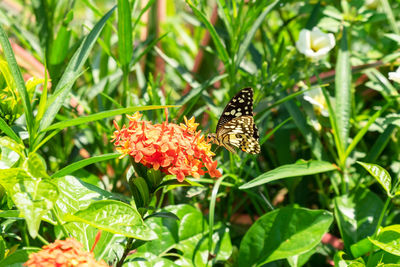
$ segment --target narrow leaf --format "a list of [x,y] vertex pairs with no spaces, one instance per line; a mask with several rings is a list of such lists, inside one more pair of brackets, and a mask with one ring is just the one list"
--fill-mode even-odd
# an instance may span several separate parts
[[51,177],[54,178],[62,177],[72,173],[75,171],[80,169],[86,166],[94,163],[116,158],[122,154],[116,153],[112,153],[110,154],[106,154],[98,156],[96,156],[73,163],[67,166],[53,174]]
[[132,26],[131,21],[132,21],[131,16],[131,11],[130,4],[128,0],[118,0],[118,45],[119,59],[123,69],[127,69],[131,60],[133,52]]
[[345,152],[344,158],[347,158],[359,142],[367,132],[369,128],[384,111],[388,108],[391,103],[387,103],[386,105],[376,112],[375,113],[375,114],[371,116],[366,124],[357,134],[354,138],[350,144],[347,148]]
[[237,68],[238,67],[243,59],[245,55],[245,54],[248,50],[249,46],[261,24],[263,23],[266,16],[272,9],[276,7],[280,0],[276,0],[267,6],[266,6],[264,10],[257,18],[254,22],[252,26],[245,37],[243,42],[240,46],[235,64]]
[[4,30],[0,25],[0,43],[2,47],[4,55],[15,83],[18,92],[22,99],[22,102],[24,107],[24,111],[28,128],[28,131],[32,134],[31,132],[33,128],[34,121],[33,118],[31,105],[28,93],[22,76],[21,71],[16,61],[15,56],[10,43]]
[[46,128],[51,124],[59,110],[67,98],[74,82],[78,77],[81,74],[82,68],[92,48],[100,34],[106,22],[113,12],[115,8],[114,7],[102,17],[100,21],[97,23],[89,34],[84,40],[81,45],[75,53],[68,65],[55,90],[54,94],[49,98],[47,108],[45,113],[40,123],[39,132]]
[[284,165],[277,168],[273,170],[267,172],[257,177],[251,181],[239,187],[239,189],[248,189],[254,187],[273,181],[280,179],[300,176],[309,175],[331,171],[338,169],[337,166],[331,163],[323,161],[311,161],[307,162],[304,162],[292,164]]
[[15,141],[20,144],[22,144],[22,141],[12,129],[7,124],[1,117],[0,120],[0,130],[4,132],[5,134]]
[[41,131],[44,131],[42,132],[58,129],[63,129],[68,127],[73,126],[84,124],[106,118],[122,114],[136,112],[136,111],[157,109],[173,107],[177,107],[178,106],[171,105],[167,105],[165,106],[148,106],[123,108],[114,110],[110,110],[97,113],[86,116],[60,122],[54,124],[47,128]]
[[190,0],[186,1],[191,8],[196,17],[203,23],[209,32],[218,52],[218,55],[225,65],[227,65],[229,60],[229,56],[224,44],[222,40],[219,36],[217,32],[214,27],[204,14],[192,4]]
[[346,26],[343,29],[342,38],[338,54],[336,66],[335,87],[335,92],[336,106],[335,110],[336,120],[338,127],[339,132],[333,134],[338,134],[341,140],[342,151],[346,151],[349,134],[350,125],[351,107],[351,72],[350,57],[350,53],[348,49],[347,32]]

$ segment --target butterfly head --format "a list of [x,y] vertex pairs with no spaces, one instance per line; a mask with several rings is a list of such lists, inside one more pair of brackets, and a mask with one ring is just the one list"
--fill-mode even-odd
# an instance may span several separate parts
[[215,133],[210,133],[207,135],[207,139],[212,142],[212,143],[217,144],[219,143],[217,137]]

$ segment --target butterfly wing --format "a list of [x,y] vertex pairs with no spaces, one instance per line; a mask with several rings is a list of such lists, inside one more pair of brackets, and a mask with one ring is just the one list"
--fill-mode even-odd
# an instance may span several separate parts
[[252,116],[241,116],[231,120],[220,127],[217,132],[217,137],[225,148],[231,152],[234,152],[233,146],[240,148],[243,151],[252,154],[256,154],[260,153],[260,146],[258,142],[258,132],[257,134],[257,138],[255,138],[254,131],[255,127],[254,120]]
[[[253,116],[253,88],[244,88],[231,99],[224,109],[220,118],[217,125],[217,133],[220,127],[235,118],[243,116]],[[258,135],[258,132],[255,127],[253,130],[253,133],[255,129]]]

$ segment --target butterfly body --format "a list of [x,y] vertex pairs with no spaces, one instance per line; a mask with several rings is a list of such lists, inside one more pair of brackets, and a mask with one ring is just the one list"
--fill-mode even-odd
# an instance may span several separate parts
[[217,129],[215,134],[209,134],[208,136],[211,141],[220,146],[224,146],[230,152],[235,153],[235,147],[239,148],[243,151],[252,154],[258,154],[260,151],[260,147],[258,141],[259,136],[257,127],[255,125],[253,117],[253,91],[251,87],[243,89],[229,101],[220,118],[217,125]]

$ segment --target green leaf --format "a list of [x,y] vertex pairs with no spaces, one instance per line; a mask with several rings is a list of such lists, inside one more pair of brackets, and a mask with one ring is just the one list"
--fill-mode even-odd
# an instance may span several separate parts
[[24,154],[23,151],[24,147],[20,144],[19,144],[12,139],[6,136],[2,136],[4,137],[0,137],[0,148],[2,149],[7,148],[12,151],[16,152],[18,154],[23,158],[24,158]]
[[357,161],[357,163],[361,165],[363,167],[379,182],[386,192],[388,196],[389,197],[393,197],[391,194],[391,177],[389,173],[383,168],[380,166],[376,164],[368,163]]
[[337,170],[337,166],[331,163],[323,161],[310,161],[306,162],[302,162],[293,164],[289,164],[281,166],[275,169],[262,174],[249,182],[239,187],[239,189],[247,189],[267,183],[273,181],[280,179],[294,177],[309,175],[326,172],[330,171]]
[[395,224],[397,225],[391,225],[386,227],[381,230],[376,238],[374,238],[368,237],[368,238],[372,243],[388,253],[398,256],[400,256],[400,224]]
[[249,46],[254,39],[254,37],[257,31],[260,26],[264,21],[267,14],[271,12],[277,5],[280,1],[281,0],[276,0],[267,6],[266,6],[264,10],[257,18],[252,25],[252,26],[245,37],[238,51],[237,58],[235,63],[238,68],[245,55],[248,50]]
[[145,224],[138,211],[131,206],[122,202],[113,200],[100,200],[90,204],[86,209],[78,211],[74,214],[68,214],[63,217],[68,222],[82,222],[97,228],[116,234],[118,234],[141,240],[152,240],[157,238],[157,235]]
[[[380,250],[379,251],[373,254],[371,258],[368,259],[367,267],[374,267],[379,266],[379,263],[390,264],[397,264],[397,266],[400,265],[400,256],[398,256],[385,252],[387,251]],[[386,265],[385,265],[385,267],[390,267]],[[393,267],[396,266],[396,265],[392,265]]]
[[123,266],[124,267],[151,267],[155,266],[172,267],[179,267],[182,265],[177,265],[172,261],[168,259],[152,253],[146,252],[136,252],[132,254],[131,254],[127,257]]
[[376,112],[370,117],[368,121],[360,131],[359,131],[345,151],[344,158],[347,158],[356,146],[361,140],[367,132],[368,131],[370,127],[383,112],[388,108],[391,103],[387,103],[387,104]]
[[116,158],[120,156],[122,154],[118,153],[109,153],[111,154],[106,154],[98,156],[96,156],[76,162],[73,163],[54,173],[51,177],[54,178],[62,177],[72,173],[77,170],[94,163],[103,161]]
[[11,169],[0,170],[0,183],[5,189],[25,219],[28,227],[29,232],[32,238],[36,238],[42,218],[53,206],[58,197],[59,193],[57,187],[53,183],[46,179],[39,179],[31,177],[25,170],[13,168]]
[[395,34],[400,35],[400,31],[397,24],[394,14],[392,10],[392,6],[389,2],[388,0],[380,0],[379,2],[381,3],[384,13],[385,13],[390,25],[391,29]]
[[190,0],[186,0],[187,3],[191,8],[194,14],[205,26],[209,32],[212,39],[218,52],[218,55],[225,65],[228,65],[229,61],[229,56],[224,44],[222,40],[219,36],[213,25],[211,23],[207,18],[205,14],[203,13],[192,4]]
[[259,266],[272,261],[286,258],[307,252],[312,249],[319,243],[323,236],[328,230],[333,220],[332,214],[323,210],[312,210],[301,208],[284,208],[275,210],[266,214],[261,217],[252,225],[243,238],[240,245],[238,264],[240,266],[251,266],[255,265]]
[[325,154],[323,146],[319,139],[319,137],[308,124],[306,120],[306,116],[300,109],[292,99],[284,103],[284,105],[293,119],[294,122],[304,137],[307,143],[311,148],[313,155],[319,160],[326,160],[327,158],[326,154]]
[[117,198],[114,195],[93,185],[84,182],[79,179],[72,176],[66,176],[61,178],[53,179],[60,191],[60,196],[56,203],[56,207],[57,211],[61,216],[61,220],[63,220],[63,214],[73,214],[80,210],[86,209],[90,204],[95,202],[95,201],[113,198]]
[[[60,196],[56,203],[55,208],[56,211],[59,215],[61,220],[64,221],[64,216],[67,214],[73,214],[78,211],[86,209],[91,203],[104,199],[117,198],[114,195],[93,185],[84,182],[72,176],[64,176],[66,177],[58,178],[53,180],[57,185],[60,191]],[[90,250],[95,240],[95,237],[99,229],[82,222],[69,222],[64,225],[67,231],[79,241],[83,244],[87,251]],[[113,241],[117,242],[118,241],[122,243],[121,236],[115,235],[109,232],[104,231],[99,242],[96,246],[94,251],[95,255],[105,255],[111,253],[114,258],[119,252],[119,246],[113,246]]]
[[335,114],[339,132],[334,134],[338,134],[341,144],[341,150],[345,151],[347,147],[350,126],[351,106],[352,92],[351,94],[351,72],[350,57],[350,53],[348,49],[347,32],[347,28],[343,27],[342,37],[337,59],[336,67],[335,84],[335,102],[336,100]]
[[348,195],[344,195],[334,198],[335,211],[335,215],[342,238],[347,251],[351,251],[350,246],[373,234],[376,228],[380,214],[383,208],[383,203],[379,197],[368,189],[360,187],[357,191],[355,191]]
[[6,244],[3,238],[3,237],[0,236],[0,261],[4,259],[6,247]]
[[369,238],[364,238],[356,243],[351,245],[350,249],[351,253],[354,257],[355,258],[357,258],[364,255],[368,253],[373,249],[373,244],[367,239]]
[[7,266],[12,267],[23,266],[22,264],[26,262],[29,258],[29,253],[33,252],[37,252],[38,249],[30,248],[28,249],[18,250],[13,253],[9,255],[4,259],[0,261],[0,266]]
[[[206,266],[208,258],[208,246],[207,237],[209,230],[207,220],[199,210],[189,205],[178,205],[174,206],[168,206],[161,211],[175,214],[180,220],[175,220],[168,218],[153,217],[146,220],[146,221],[158,235],[158,239],[146,243],[137,249],[138,254],[132,254],[132,258],[140,258],[141,253],[151,253],[155,255],[163,255],[172,249],[179,250],[182,254],[181,258],[174,262],[180,266]],[[212,262],[220,260],[227,260],[230,256],[232,252],[232,246],[230,240],[228,228],[224,227],[220,225],[216,225],[214,229],[213,240],[214,241],[211,253],[217,256],[212,260],[210,260],[210,266],[213,266]]]
[[150,193],[148,185],[146,181],[143,177],[133,177],[129,180],[130,190],[131,188],[133,198],[137,207],[141,208],[145,207],[149,204],[150,200]]
[[30,153],[23,166],[25,170],[27,170],[30,175],[35,178],[49,178],[46,167],[44,159],[38,154],[36,153]]
[[4,133],[15,141],[20,144],[22,144],[22,141],[17,135],[7,124],[0,116],[0,130],[4,132]]
[[354,260],[350,260],[344,259],[344,255],[345,257],[346,255],[343,251],[339,251],[335,254],[334,259],[335,266],[344,267],[365,267],[365,264],[362,258],[359,258]]
[[56,87],[53,95],[48,99],[46,111],[41,121],[40,120],[39,132],[49,127],[61,107],[67,98],[69,94],[73,84],[80,74],[81,74],[82,68],[87,59],[92,48],[100,34],[106,22],[113,12],[115,8],[115,6],[101,18],[101,19],[94,27],[84,40],[69,62],[64,73],[61,78]]
[[86,116],[80,117],[59,122],[52,125],[47,128],[42,130],[42,132],[53,130],[58,130],[73,126],[84,124],[106,118],[127,113],[132,113],[138,111],[158,109],[174,107],[179,107],[174,105],[165,105],[163,106],[151,106],[131,107],[118,109],[105,111],[93,114]]
[[27,124],[29,134],[32,134],[34,123],[31,105],[29,97],[28,92],[25,86],[25,83],[22,76],[21,71],[16,61],[14,53],[12,49],[6,33],[0,25],[0,43],[2,47],[4,55],[15,83],[19,96],[21,97]]
[[152,214],[144,218],[144,220],[146,220],[153,217],[168,218],[175,220],[179,220],[179,219],[174,213],[170,212],[155,212],[157,213],[152,213]]
[[132,58],[133,52],[132,28],[131,8],[128,0],[118,0],[118,46],[119,60],[121,64],[123,69],[128,70],[127,69]]
[[309,260],[311,256],[315,254],[316,253],[316,249],[318,246],[317,244],[317,246],[310,250],[305,253],[293,256],[287,258],[288,262],[291,267],[297,267],[305,265]]
[[3,136],[5,137],[0,137],[0,152],[1,150],[0,159],[0,169],[5,169],[13,167],[15,163],[17,163],[20,158],[23,157],[22,154],[22,147],[16,143],[13,139],[10,139],[9,137]]

